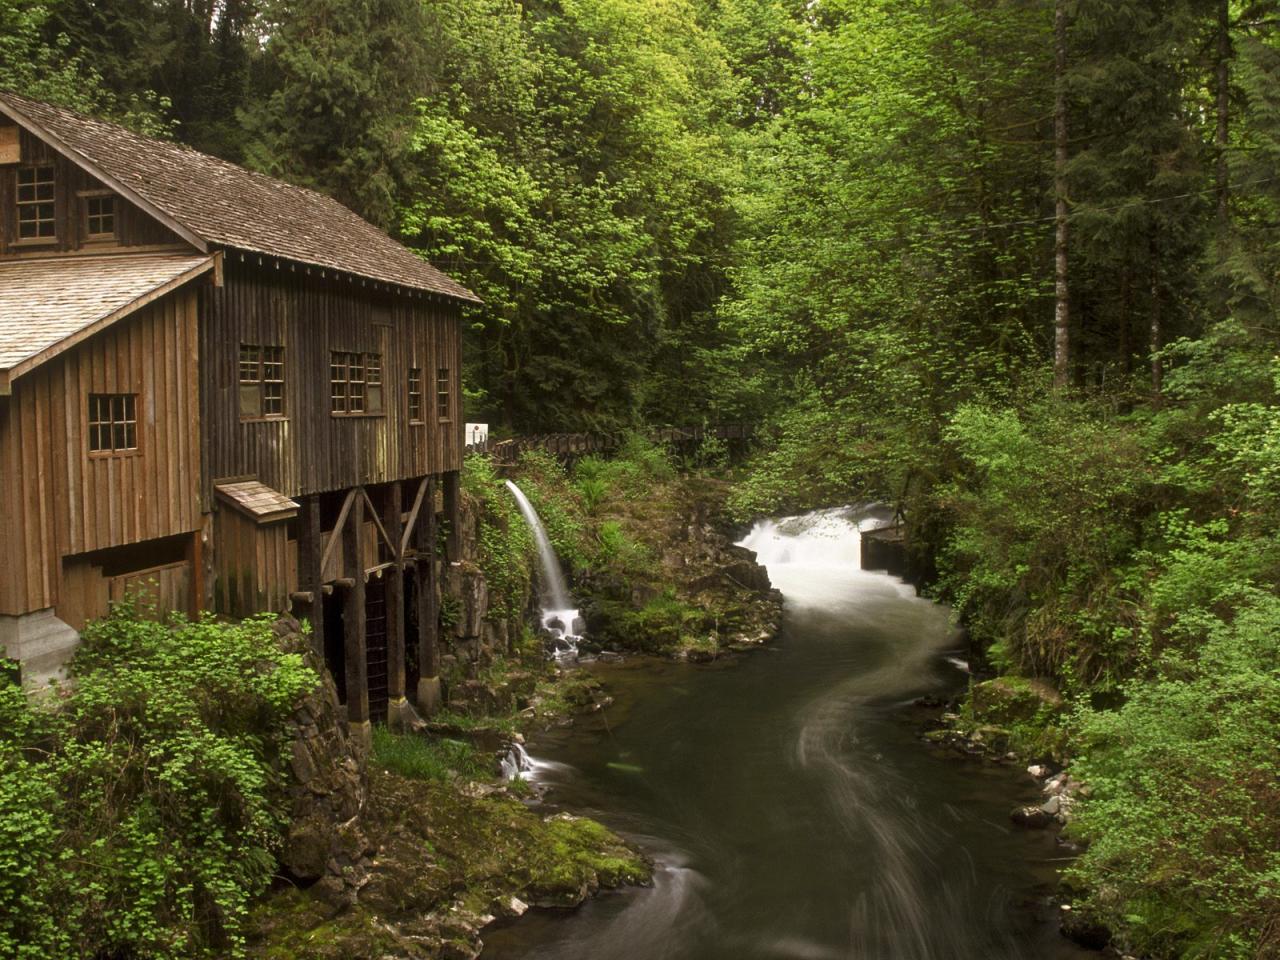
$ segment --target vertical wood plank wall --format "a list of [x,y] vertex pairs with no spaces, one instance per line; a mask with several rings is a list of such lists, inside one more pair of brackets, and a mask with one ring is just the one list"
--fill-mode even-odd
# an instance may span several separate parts
[[293,547],[287,539],[287,523],[278,522],[261,525],[226,503],[220,502],[215,516],[214,527],[215,607],[219,612],[238,617],[247,617],[266,611],[281,611],[288,608]]
[[[252,476],[288,496],[295,497],[461,469],[462,455],[460,322],[456,306],[437,300],[397,298],[346,280],[242,262],[229,254],[223,288],[204,288],[201,328],[202,396],[206,498],[213,479]],[[284,419],[242,421],[239,414],[238,359],[240,343],[284,346],[286,369]],[[385,414],[379,416],[341,417],[330,414],[330,351],[382,354]],[[425,425],[408,423],[408,368],[422,368]],[[450,370],[453,418],[447,423],[437,422],[435,400],[436,370]]]
[[[62,557],[194,531],[200,528],[200,463],[197,377],[197,294],[190,286],[160,300],[14,382],[5,417],[0,415],[0,469],[8,502],[0,513],[0,556],[9,561],[0,567],[0,614],[19,614],[57,605]],[[138,452],[121,455],[89,455],[87,434],[88,396],[92,393],[138,393]]]

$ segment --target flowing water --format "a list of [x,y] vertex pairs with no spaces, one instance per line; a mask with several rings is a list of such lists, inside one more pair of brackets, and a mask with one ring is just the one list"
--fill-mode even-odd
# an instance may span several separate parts
[[1018,832],[1007,821],[1010,807],[1034,800],[1036,784],[1020,770],[938,757],[920,742],[914,697],[959,690],[966,677],[946,656],[957,653],[947,613],[896,579],[858,569],[858,528],[879,522],[870,512],[830,511],[758,526],[743,543],[758,552],[786,600],[783,634],[774,646],[731,663],[709,667],[644,663],[595,666],[616,697],[615,707],[573,728],[534,740],[530,776],[543,785],[552,804],[597,817],[641,844],[659,864],[653,888],[606,894],[572,913],[537,911],[487,934],[484,960],[745,960],[749,958],[904,960],[1062,960],[1085,955],[1057,935],[1047,897],[1059,853],[1050,834]]
[[542,627],[552,636],[552,652],[557,658],[570,659],[577,657],[577,642],[581,637],[583,628],[578,609],[573,608],[560,564],[537,512],[522,490],[513,481],[507,480],[506,485],[512,494],[534,538],[538,556]]

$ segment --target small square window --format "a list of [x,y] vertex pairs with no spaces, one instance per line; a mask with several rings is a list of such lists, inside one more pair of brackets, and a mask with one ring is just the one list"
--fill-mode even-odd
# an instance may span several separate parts
[[89,450],[93,453],[113,454],[138,450],[136,406],[137,394],[91,394],[89,398],[88,425]]
[[89,239],[100,239],[113,238],[115,234],[115,196],[90,196],[85,198],[85,236]]

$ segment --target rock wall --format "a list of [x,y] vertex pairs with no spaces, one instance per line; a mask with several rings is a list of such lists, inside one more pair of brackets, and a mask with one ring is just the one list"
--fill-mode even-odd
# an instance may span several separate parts
[[285,779],[291,821],[279,859],[288,876],[304,885],[312,885],[316,895],[336,908],[354,903],[362,886],[366,883],[374,852],[359,823],[368,798],[368,755],[359,738],[350,736],[345,708],[340,704],[335,684],[322,659],[316,656],[296,620],[285,616],[276,622],[276,631],[284,648],[303,654],[309,666],[321,677],[321,685],[300,703],[286,726],[287,741]]

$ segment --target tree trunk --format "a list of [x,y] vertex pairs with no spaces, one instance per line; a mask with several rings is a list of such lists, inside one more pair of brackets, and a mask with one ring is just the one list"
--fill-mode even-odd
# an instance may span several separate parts
[[1054,115],[1055,153],[1055,286],[1054,341],[1054,388],[1064,391],[1068,385],[1070,369],[1068,258],[1067,168],[1068,156],[1066,79],[1067,59],[1067,28],[1065,0],[1055,0],[1054,31],[1055,53],[1055,92]]
[[1160,252],[1156,233],[1153,230],[1150,240],[1151,288],[1150,333],[1151,379],[1153,403],[1157,408],[1161,405],[1162,399],[1163,365],[1160,353],[1163,338],[1162,325],[1162,291],[1160,281]]
[[1229,8],[1229,0],[1218,0],[1218,26],[1216,68],[1216,125],[1215,140],[1216,158],[1215,179],[1217,206],[1217,224],[1220,244],[1219,257],[1223,258],[1226,252],[1220,247],[1225,243],[1229,221],[1228,216],[1229,182],[1227,159],[1229,124],[1229,71],[1231,52]]

